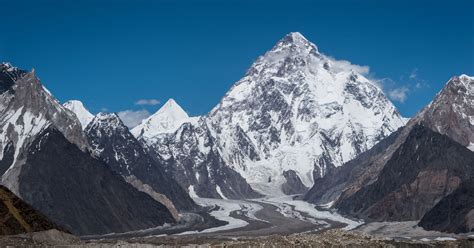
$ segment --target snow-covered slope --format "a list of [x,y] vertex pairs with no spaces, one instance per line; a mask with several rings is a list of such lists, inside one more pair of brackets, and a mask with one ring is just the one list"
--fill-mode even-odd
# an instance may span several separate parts
[[0,69],[0,152],[2,183],[15,193],[18,194],[18,177],[25,154],[31,142],[35,139],[38,134],[51,125],[54,125],[71,143],[75,144],[84,150],[87,146],[87,142],[78,120],[72,112],[64,108],[41,84],[34,71],[28,72],[14,67],[8,63],[1,63]]
[[209,113],[206,120],[226,163],[239,172],[255,188],[268,194],[278,194],[279,189],[288,180],[284,177],[283,172],[294,170],[305,186],[310,187],[313,183],[313,179],[324,175],[328,167],[341,165],[369,148],[405,124],[405,120],[400,115],[378,86],[363,75],[363,69],[346,61],[338,61],[319,52],[316,46],[307,40],[299,33],[289,33],[268,52],[258,58],[243,78],[232,87],[217,106]]
[[89,112],[84,106],[82,102],[77,100],[71,100],[64,103],[63,106],[71,111],[76,114],[77,118],[78,118],[82,126],[82,129],[85,129],[87,125],[94,117],[94,115]]
[[191,194],[199,197],[240,199],[245,198],[253,198],[261,196],[254,192],[244,179],[230,167],[225,164],[206,123],[202,117],[189,117],[183,109],[171,98],[154,114],[145,120],[138,126],[133,129],[132,132],[147,150],[150,155],[158,162],[166,164],[167,169],[178,183]]
[[160,135],[172,133],[178,129],[182,124],[187,122],[196,123],[199,117],[189,117],[187,113],[176,103],[174,99],[169,99],[157,112],[144,120],[139,125],[132,129],[132,133],[135,137],[144,139],[148,141]]
[[123,177],[136,188],[148,194],[168,207],[173,214],[175,205],[178,210],[189,211],[196,207],[192,200],[185,191],[176,181],[172,179],[170,174],[166,173],[164,165],[154,160],[136,138],[131,134],[129,130],[119,118],[116,114],[108,113],[98,113],[85,129],[93,154],[100,158],[109,165],[111,169],[119,174]]

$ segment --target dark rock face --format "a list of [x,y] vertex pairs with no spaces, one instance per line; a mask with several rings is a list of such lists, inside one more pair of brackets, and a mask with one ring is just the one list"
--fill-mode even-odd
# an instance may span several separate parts
[[14,155],[15,151],[14,147],[13,142],[9,141],[5,146],[3,152],[3,157],[0,161],[0,175],[3,175],[8,169],[12,164],[14,160]]
[[52,229],[65,230],[52,222],[45,216],[41,213],[33,208],[15,195],[4,186],[0,186],[0,235],[14,235],[23,233],[43,231]]
[[165,159],[168,171],[173,174],[174,179],[185,189],[192,189],[197,196],[209,198],[220,198],[224,197],[234,199],[256,198],[261,196],[252,189],[241,175],[226,165],[215,146],[214,141],[204,122],[200,121],[196,126],[190,123],[185,123],[173,134],[163,138],[162,142],[157,142],[154,146],[150,147],[150,152],[156,160],[161,160]]
[[156,192],[164,195],[171,200],[174,205],[178,210],[187,211],[197,208],[197,206],[182,187],[173,179],[172,175],[165,172],[165,165],[153,159],[146,151],[139,142],[122,122],[116,114],[105,114],[99,113],[85,129],[92,151],[109,165],[111,169],[126,178],[134,177],[142,183],[150,186]]
[[153,199],[148,195],[137,190],[124,181],[122,177],[115,173],[104,163],[91,157],[88,153],[82,151],[76,146],[67,141],[62,133],[50,126],[38,136],[31,145],[28,151],[25,162],[19,175],[20,185],[19,189],[23,199],[34,207],[42,212],[52,220],[76,234],[80,235],[97,234],[102,234],[114,232],[123,232],[154,227],[167,223],[173,223],[174,219],[166,207]]
[[461,186],[452,193],[444,198],[433,208],[427,213],[423,217],[419,223],[420,226],[427,230],[435,230],[445,232],[461,233],[474,232],[474,178],[471,179],[462,183]]
[[282,190],[284,194],[290,195],[295,194],[303,194],[309,189],[300,181],[302,180],[298,177],[296,172],[292,170],[288,170],[283,172],[284,178],[285,176],[286,181],[282,186]]
[[24,76],[27,72],[14,67],[7,63],[4,63],[0,64],[0,94],[2,94],[7,91],[11,89],[15,82],[15,81]]
[[443,198],[458,188],[461,183],[473,177],[474,153],[448,137],[432,131],[421,125],[416,125],[410,132],[404,143],[397,149],[385,165],[375,181],[366,185],[358,191],[350,196],[337,201],[335,207],[341,212],[361,218],[379,221],[396,221],[419,220]]

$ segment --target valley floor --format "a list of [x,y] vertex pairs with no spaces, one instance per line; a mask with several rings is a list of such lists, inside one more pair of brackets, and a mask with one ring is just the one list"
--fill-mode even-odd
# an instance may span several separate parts
[[[247,247],[251,246],[278,247],[307,246],[313,247],[338,246],[365,247],[369,246],[388,247],[428,247],[441,245],[447,247],[473,247],[472,236],[461,236],[425,231],[421,228],[417,227],[415,222],[390,223],[371,223],[367,224],[346,218],[336,213],[316,209],[314,205],[296,199],[298,196],[280,196],[249,200],[236,200],[195,198],[197,203],[207,208],[208,212],[184,214],[179,224],[121,234],[82,237],[82,240],[75,240],[67,236],[54,234],[40,235],[44,244],[66,244],[81,247],[110,247],[121,246],[125,247],[170,246],[188,246]],[[31,242],[35,244],[41,244],[33,240],[32,236],[24,236],[16,241],[21,240],[27,244]],[[10,244],[6,238],[0,241],[0,246]],[[51,239],[53,243],[48,243],[47,237],[54,237],[59,236],[58,240]]]

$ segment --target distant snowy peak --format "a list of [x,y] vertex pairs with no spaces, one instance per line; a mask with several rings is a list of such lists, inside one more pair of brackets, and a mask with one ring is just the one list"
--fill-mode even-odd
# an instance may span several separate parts
[[82,102],[77,100],[71,100],[64,103],[63,106],[71,111],[76,115],[80,122],[82,126],[82,130],[83,128],[84,130],[89,123],[94,117],[94,115],[89,112],[84,106]]
[[437,132],[448,136],[457,142],[465,146],[474,151],[474,77],[469,76],[462,74],[464,75],[452,77],[429,105],[424,108],[413,120],[414,122],[421,121],[428,127]]
[[142,137],[146,139],[155,137],[155,136],[164,134],[168,134],[172,133],[178,129],[182,124],[188,122],[195,123],[199,117],[189,117],[187,113],[176,103],[174,99],[169,99],[157,112],[146,119],[140,124],[136,127],[132,129],[132,134],[136,137]]

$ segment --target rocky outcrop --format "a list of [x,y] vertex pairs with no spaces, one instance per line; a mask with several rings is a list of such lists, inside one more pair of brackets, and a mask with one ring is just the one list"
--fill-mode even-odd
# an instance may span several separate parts
[[301,181],[299,177],[297,176],[296,172],[292,170],[288,170],[283,172],[283,176],[284,176],[286,180],[282,185],[282,189],[283,193],[288,195],[299,194],[305,194],[308,189]]
[[474,177],[469,180],[464,182],[452,193],[443,199],[427,213],[423,217],[419,223],[420,226],[427,230],[433,230],[445,232],[460,233],[474,232]]
[[406,140],[387,162],[375,181],[370,184],[366,184],[363,188],[350,196],[337,201],[335,207],[340,211],[361,218],[378,221],[398,221],[419,220],[443,198],[458,188],[461,183],[474,177],[472,166],[474,166],[474,153],[446,136],[434,132],[427,128],[417,124],[409,134]]
[[0,235],[11,235],[43,231],[53,229],[57,229],[64,230],[64,229],[55,224],[41,213],[19,198],[4,186],[0,186]]
[[19,189],[23,199],[55,222],[78,235],[101,234],[113,232],[117,233],[160,226],[166,223],[173,223],[174,219],[166,207],[153,199],[148,195],[137,190],[130,185],[120,176],[112,171],[108,165],[92,157],[89,153],[81,151],[76,145],[72,144],[64,137],[62,133],[53,127],[49,127],[38,136],[31,145],[25,158],[25,162],[19,175],[20,185]]

